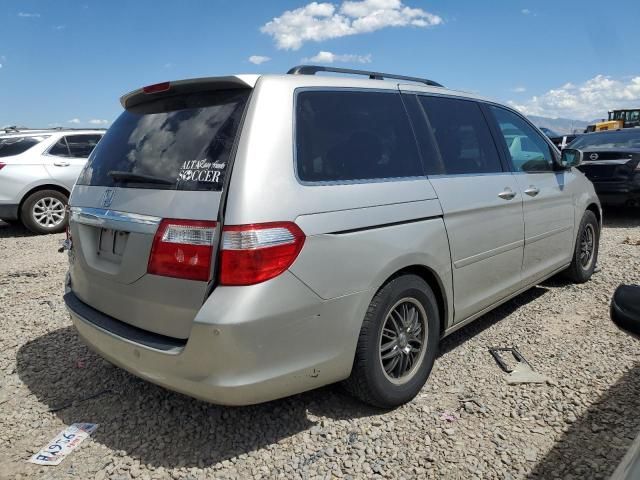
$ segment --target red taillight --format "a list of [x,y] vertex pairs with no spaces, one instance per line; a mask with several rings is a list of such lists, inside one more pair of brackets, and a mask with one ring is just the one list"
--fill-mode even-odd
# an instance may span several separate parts
[[222,243],[220,265],[220,284],[225,285],[250,285],[258,283],[274,278],[289,268],[298,255],[304,244],[305,236],[301,229],[294,223],[288,222],[271,223],[231,226],[225,226],[222,233]]
[[160,83],[147,86],[143,87],[142,89],[144,93],[149,94],[157,93],[167,91],[169,90],[171,85],[170,82],[162,82],[164,83]]
[[0,170],[6,166],[6,164],[1,162],[0,163]]
[[161,223],[155,235],[148,264],[148,273],[156,275],[202,281],[208,281],[210,276],[214,237],[216,222],[188,220],[164,219]]

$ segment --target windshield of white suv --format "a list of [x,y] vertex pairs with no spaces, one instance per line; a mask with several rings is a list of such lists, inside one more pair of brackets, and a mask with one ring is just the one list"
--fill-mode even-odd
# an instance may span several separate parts
[[184,190],[222,190],[225,174],[250,90],[223,90],[211,92],[203,92],[164,98],[132,107],[121,114],[95,148],[77,182],[81,185]]
[[0,138],[0,158],[18,155],[25,152],[50,136],[31,136],[17,137],[15,136],[11,137]]

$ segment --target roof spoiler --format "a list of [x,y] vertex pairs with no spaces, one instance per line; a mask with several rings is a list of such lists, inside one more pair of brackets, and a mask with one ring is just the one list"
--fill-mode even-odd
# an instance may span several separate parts
[[120,99],[121,105],[126,109],[165,96],[171,96],[195,92],[234,89],[240,89],[253,88],[259,77],[258,75],[238,75],[233,76],[207,77],[166,82],[145,87],[138,89],[124,95]]

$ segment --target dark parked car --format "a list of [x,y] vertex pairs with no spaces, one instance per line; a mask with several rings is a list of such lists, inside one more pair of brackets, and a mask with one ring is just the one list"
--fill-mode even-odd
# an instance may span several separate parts
[[568,146],[573,140],[580,136],[580,134],[568,134],[564,135],[556,132],[555,131],[545,127],[539,127],[540,130],[561,150]]
[[566,147],[583,151],[583,163],[578,167],[593,183],[600,199],[602,204],[613,205],[640,205],[640,128],[597,132],[582,135]]

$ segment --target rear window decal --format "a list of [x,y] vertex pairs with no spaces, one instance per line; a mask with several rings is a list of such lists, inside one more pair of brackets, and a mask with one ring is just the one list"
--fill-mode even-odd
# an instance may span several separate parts
[[183,181],[190,181],[210,183],[221,183],[223,179],[223,172],[227,162],[211,162],[205,159],[201,160],[189,160],[184,162],[180,169],[178,176],[178,180]]

